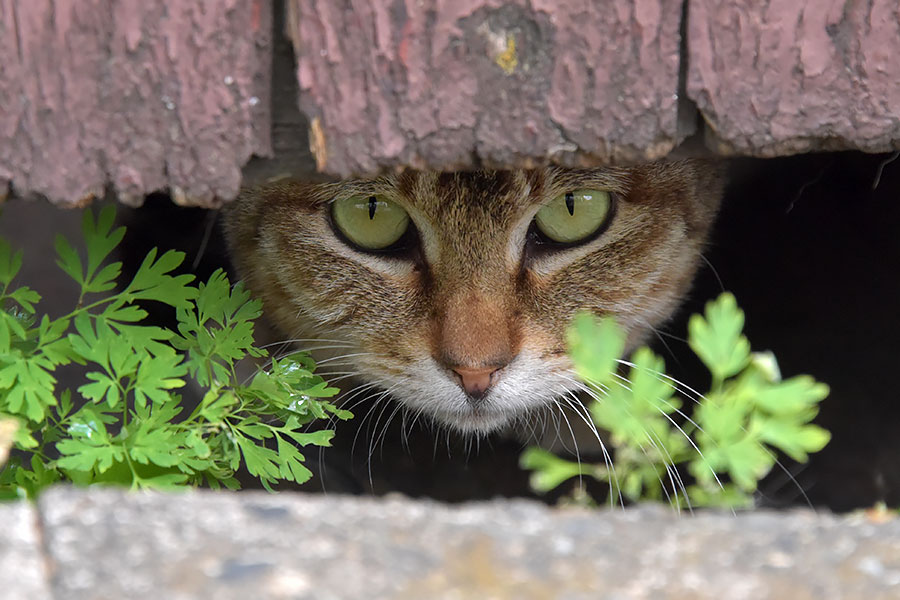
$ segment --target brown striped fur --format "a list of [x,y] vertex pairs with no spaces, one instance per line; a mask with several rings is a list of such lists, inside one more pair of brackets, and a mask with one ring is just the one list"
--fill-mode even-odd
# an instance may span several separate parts
[[[631,348],[671,314],[689,288],[723,188],[718,166],[706,161],[690,160],[617,168],[571,170],[553,167],[539,170],[459,173],[409,172],[375,179],[319,184],[285,181],[247,191],[227,210],[226,227],[235,263],[275,326],[291,338],[340,340],[349,368],[411,409],[462,431],[485,433],[549,405],[555,395],[574,388],[565,375],[570,366],[564,352],[564,331],[571,317],[580,309],[615,315],[628,332]],[[355,194],[385,194],[406,208],[419,232],[421,246],[415,258],[385,258],[354,250],[338,239],[329,223],[328,204],[336,198]],[[539,206],[568,190],[598,187],[613,192],[617,209],[607,231],[583,246],[555,251],[533,251],[525,242],[525,233]],[[466,367],[503,366],[485,398],[477,403],[467,399],[452,371],[454,364]]]

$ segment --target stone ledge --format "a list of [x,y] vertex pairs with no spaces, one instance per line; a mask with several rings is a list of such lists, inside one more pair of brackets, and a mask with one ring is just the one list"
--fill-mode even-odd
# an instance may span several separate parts
[[502,501],[454,506],[396,498],[384,499],[291,494],[193,492],[180,495],[127,495],[119,491],[58,488],[45,493],[39,503],[47,562],[54,569],[49,580],[43,570],[31,507],[2,506],[5,527],[0,535],[0,581],[17,597],[77,600],[221,598],[303,599],[384,598],[623,598],[799,598],[895,598],[900,596],[900,521],[874,523],[861,516],[843,517],[808,512],[678,515],[663,507],[646,506],[622,511],[557,510],[527,501]]

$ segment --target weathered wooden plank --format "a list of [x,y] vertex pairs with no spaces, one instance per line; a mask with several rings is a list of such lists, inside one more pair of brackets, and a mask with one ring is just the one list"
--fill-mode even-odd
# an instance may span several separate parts
[[710,145],[716,152],[772,156],[815,150],[857,149],[872,152],[886,151],[900,147],[900,21],[900,0],[765,0],[690,0],[688,35],[689,58],[688,95],[695,100],[711,128]]
[[288,30],[296,47],[301,109],[311,118],[310,141],[320,169],[338,175],[370,173],[403,165],[449,169],[488,165],[508,166],[541,163],[548,158],[564,164],[585,164],[661,157],[691,130],[693,121],[679,127],[677,94],[682,1],[674,0],[617,1],[604,3],[581,0],[470,0],[455,2],[435,0],[289,0]]
[[268,154],[270,145],[269,103],[271,48],[271,3],[265,0],[197,0],[172,2],[157,0],[0,0],[0,153],[0,190],[5,179],[19,194],[41,193],[59,204],[76,205],[111,188],[125,203],[138,204],[149,191],[170,189],[180,202],[210,205],[237,195],[241,167],[252,154]]

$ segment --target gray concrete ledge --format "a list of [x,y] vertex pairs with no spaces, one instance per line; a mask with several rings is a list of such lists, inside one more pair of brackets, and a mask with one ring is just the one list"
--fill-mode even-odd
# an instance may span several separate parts
[[4,598],[87,600],[118,599],[260,598],[264,599],[425,598],[568,598],[815,599],[900,597],[900,520],[877,524],[862,516],[839,517],[811,512],[678,515],[663,507],[644,507],[622,511],[554,510],[532,502],[514,501],[449,506],[427,501],[288,494],[191,492],[181,495],[127,495],[118,491],[57,488],[46,493],[35,508],[23,504],[0,506],[0,584]]

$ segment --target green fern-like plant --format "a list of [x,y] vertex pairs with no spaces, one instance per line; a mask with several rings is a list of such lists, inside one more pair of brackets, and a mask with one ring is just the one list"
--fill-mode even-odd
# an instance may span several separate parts
[[[711,391],[700,396],[665,374],[664,360],[645,347],[638,349],[628,361],[619,360],[624,346],[624,333],[610,317],[599,321],[587,314],[578,315],[569,329],[569,352],[578,375],[594,398],[588,409],[598,429],[608,433],[608,443],[614,450],[613,462],[589,466],[562,458],[540,448],[529,448],[521,458],[522,467],[532,470],[532,488],[545,493],[574,477],[586,475],[609,483],[611,499],[622,497],[632,501],[668,499],[679,506],[748,506],[760,480],[776,465],[778,451],[802,463],[831,439],[828,432],[811,422],[829,391],[827,386],[804,374],[783,381],[771,353],[753,353],[743,332],[744,316],[732,294],[725,293],[706,305],[705,315],[693,315],[689,322],[689,345],[711,372]],[[694,482],[688,485],[681,473],[685,467]],[[695,405],[692,410],[685,410],[685,398]],[[628,367],[627,374],[619,374],[620,364]]]
[[[85,210],[82,228],[86,247],[80,252],[63,236],[56,239],[57,264],[81,288],[75,309],[56,319],[38,313],[39,295],[29,287],[12,285],[22,263],[22,255],[0,239],[0,454],[0,497],[35,497],[42,488],[60,480],[85,485],[98,483],[124,485],[133,489],[163,489],[191,485],[239,487],[234,474],[242,465],[268,489],[279,481],[303,482],[311,476],[298,445],[328,446],[333,432],[326,429],[309,431],[308,424],[318,419],[348,419],[351,415],[325,400],[338,392],[314,372],[314,362],[304,354],[271,360],[269,368],[258,371],[244,383],[236,366],[244,357],[261,358],[267,353],[253,344],[253,320],[260,315],[261,305],[239,284],[232,287],[222,270],[216,271],[205,283],[193,284],[194,275],[175,273],[185,257],[180,251],[149,252],[131,281],[115,292],[123,265],[108,258],[126,234],[123,227],[114,227],[114,209],[106,206],[97,217]],[[154,300],[175,308],[178,328],[174,331],[144,322],[147,315],[140,303]],[[74,390],[59,389],[56,371],[79,364],[86,380]],[[195,401],[188,403],[179,392],[190,384]]]

